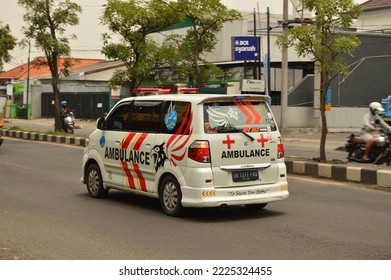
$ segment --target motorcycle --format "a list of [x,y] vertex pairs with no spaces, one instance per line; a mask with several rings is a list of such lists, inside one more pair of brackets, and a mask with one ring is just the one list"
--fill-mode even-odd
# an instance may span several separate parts
[[[388,166],[390,166],[391,160],[391,133],[386,134],[382,133],[377,137],[376,136],[375,144],[372,148],[368,155],[369,159],[369,163],[380,165],[385,163]],[[353,161],[363,163],[363,157],[366,146],[362,141],[359,136],[354,135],[356,134],[352,134],[348,137],[348,141],[345,145],[345,150],[349,153],[347,158],[349,162]]]
[[66,114],[65,118],[64,116],[63,126],[64,124],[63,130],[68,133],[73,134],[74,134],[74,128],[75,120],[73,111],[69,112],[71,113]]

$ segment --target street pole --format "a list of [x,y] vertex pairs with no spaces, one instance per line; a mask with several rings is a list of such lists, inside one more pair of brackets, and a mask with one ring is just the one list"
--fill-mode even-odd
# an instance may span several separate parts
[[[260,62],[260,55],[259,57],[260,49],[260,42],[259,38],[257,39],[258,45],[258,60],[254,61],[253,73],[253,77],[255,81],[256,80],[259,78],[258,73],[260,73],[260,71],[258,71],[259,66],[258,66]],[[256,11],[254,7],[253,12],[253,22],[254,20],[253,27],[254,28],[253,35],[255,37],[257,37],[256,22]]]
[[[288,111],[288,51],[286,47],[282,47],[282,56],[281,67],[282,73],[281,96],[281,121],[280,125],[282,133],[283,131],[287,129]],[[283,34],[286,34],[288,30],[288,25],[286,24],[288,20],[288,0],[284,0],[283,5]]]
[[26,96],[27,110],[26,119],[29,119],[29,98],[30,80],[30,61],[31,45],[31,41],[29,41],[28,57],[28,61],[27,68],[28,66],[27,73],[27,85]]
[[266,67],[267,79],[267,95],[271,96],[270,95],[271,91],[271,87],[270,68],[271,63],[270,50],[270,29],[271,31],[270,22],[270,14],[269,7],[267,7],[267,63]]
[[318,63],[316,61],[315,65],[314,74],[314,97],[313,112],[313,116],[314,120],[313,125],[314,129],[320,129],[321,127],[321,114],[320,110],[321,92],[321,75]]

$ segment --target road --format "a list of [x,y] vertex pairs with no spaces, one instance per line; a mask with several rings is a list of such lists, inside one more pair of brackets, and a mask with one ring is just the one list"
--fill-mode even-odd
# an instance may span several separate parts
[[251,212],[243,207],[232,207],[221,209],[190,209],[183,218],[172,218],[164,215],[157,200],[112,191],[106,199],[91,199],[80,181],[82,148],[7,138],[0,151],[0,259],[57,259],[61,260],[108,259],[207,259],[333,259],[391,259],[391,193],[366,189],[359,185],[322,180],[307,177],[289,176],[290,196],[289,200],[270,204],[263,211]]

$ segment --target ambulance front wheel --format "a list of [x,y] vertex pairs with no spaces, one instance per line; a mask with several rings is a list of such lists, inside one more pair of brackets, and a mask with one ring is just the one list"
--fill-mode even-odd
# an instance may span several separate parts
[[102,198],[106,196],[108,192],[108,190],[103,188],[102,177],[101,172],[97,164],[94,163],[88,166],[86,173],[86,184],[89,195],[94,198]]
[[159,191],[159,197],[161,205],[165,213],[170,216],[180,216],[183,212],[183,207],[181,203],[182,195],[179,183],[173,176],[167,176],[162,180]]

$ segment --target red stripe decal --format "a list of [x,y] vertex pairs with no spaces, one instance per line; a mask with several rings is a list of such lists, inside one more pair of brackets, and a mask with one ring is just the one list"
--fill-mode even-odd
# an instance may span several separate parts
[[129,145],[129,144],[136,134],[137,133],[132,132],[128,134],[123,142],[122,147],[123,149],[127,149]]
[[246,101],[244,102],[245,104],[255,116],[255,120],[254,123],[257,124],[261,122],[262,121],[262,117],[256,109],[254,108],[253,104],[250,103],[252,102]]
[[[166,146],[170,146],[172,141],[175,139],[178,134],[187,134],[191,126],[192,118],[192,113],[189,114],[190,107],[189,105],[185,114],[186,117],[183,120],[180,126],[177,130],[176,134],[175,134],[169,138],[169,139]],[[186,125],[185,129],[183,129],[185,125]],[[188,116],[189,115],[191,116]]]
[[253,123],[253,117],[251,113],[252,112],[249,112],[243,104],[239,102],[235,102],[235,103],[239,108],[247,117],[246,124],[250,124]]
[[145,133],[142,133],[135,144],[133,148],[133,150],[139,150],[141,146],[141,145],[147,136],[149,134]]
[[134,179],[128,167],[128,164],[125,162],[121,162],[122,168],[126,175],[127,181],[130,188],[135,189],[136,189]]
[[142,191],[146,192],[147,191],[145,178],[143,177],[142,172],[141,172],[138,164],[133,164],[134,171],[135,171],[137,176],[140,183],[140,187]]

